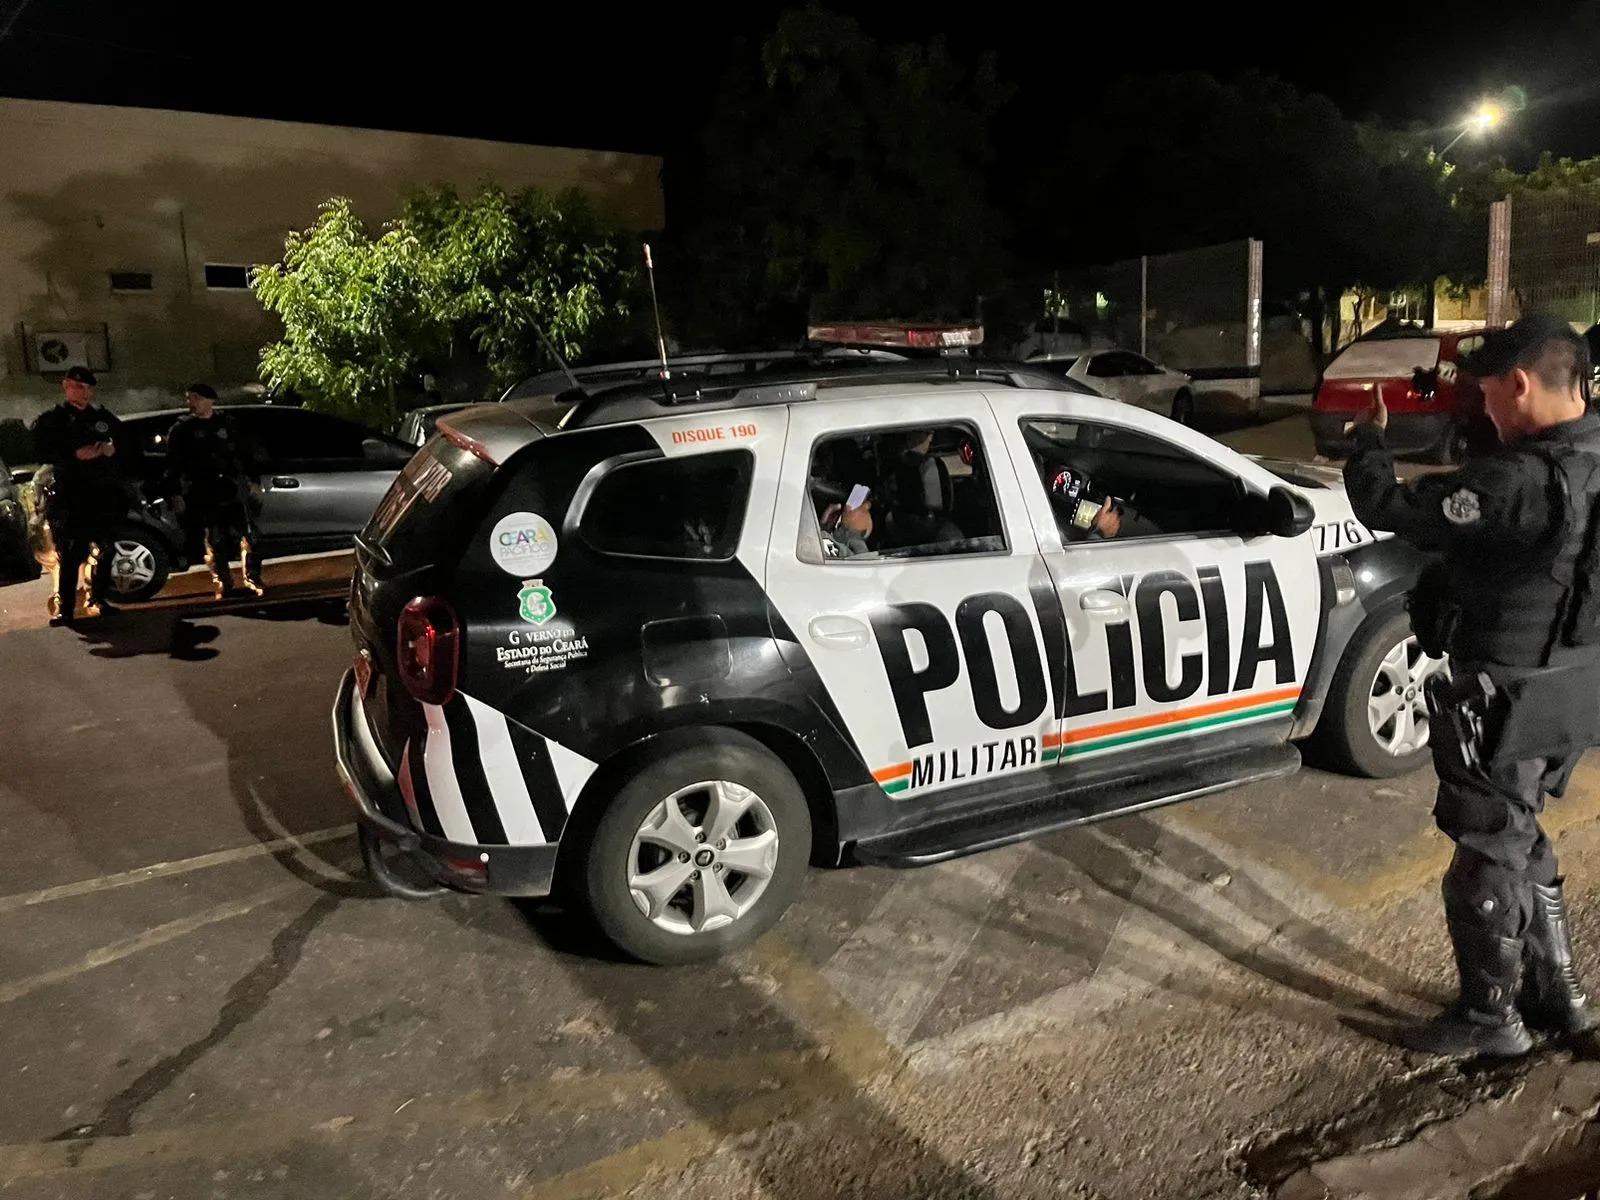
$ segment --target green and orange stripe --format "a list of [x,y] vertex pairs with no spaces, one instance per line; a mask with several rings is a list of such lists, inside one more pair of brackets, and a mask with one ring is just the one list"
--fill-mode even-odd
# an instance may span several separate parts
[[[1040,760],[1045,763],[1154,740],[1292,712],[1298,701],[1301,690],[1296,686],[1238,697],[1145,716],[1129,718],[1042,737]],[[874,771],[874,778],[890,795],[907,789],[910,785],[913,764],[908,761]]]

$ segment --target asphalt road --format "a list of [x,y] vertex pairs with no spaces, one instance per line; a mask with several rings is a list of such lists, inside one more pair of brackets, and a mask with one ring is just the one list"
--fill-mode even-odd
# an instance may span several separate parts
[[[1446,999],[1448,971],[1435,886],[1447,849],[1429,825],[1430,773],[1375,784],[1317,772],[920,871],[817,870],[791,913],[751,951],[717,964],[668,970],[612,961],[577,922],[551,905],[458,896],[412,904],[377,897],[358,874],[348,808],[333,773],[328,708],[350,649],[338,604],[310,601],[224,613],[193,602],[126,614],[81,633],[38,627],[39,583],[1,590],[0,702],[7,706],[0,760],[0,1174],[0,1195],[27,1200],[674,1197],[679,1198],[1235,1197],[1267,1195],[1283,1176],[1281,1145],[1326,1146],[1343,1113],[1456,1102],[1457,1075],[1419,1067],[1384,1040],[1385,1025]],[[1581,864],[1594,859],[1600,771],[1586,764],[1549,825],[1573,871],[1580,937],[1596,945]]]

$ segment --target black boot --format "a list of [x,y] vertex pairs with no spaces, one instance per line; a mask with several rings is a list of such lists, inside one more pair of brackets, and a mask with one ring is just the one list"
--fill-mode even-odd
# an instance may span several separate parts
[[1492,931],[1456,922],[1448,922],[1460,980],[1460,994],[1456,1002],[1427,1023],[1403,1030],[1402,1040],[1408,1048],[1425,1053],[1454,1056],[1517,1057],[1532,1049],[1532,1039],[1514,1003],[1521,966],[1522,944],[1519,939],[1500,936]]
[[1524,939],[1524,975],[1518,1005],[1527,1025],[1542,1032],[1571,1037],[1595,1027],[1597,1014],[1586,1006],[1587,997],[1575,969],[1561,878],[1551,886],[1533,885],[1532,917]]

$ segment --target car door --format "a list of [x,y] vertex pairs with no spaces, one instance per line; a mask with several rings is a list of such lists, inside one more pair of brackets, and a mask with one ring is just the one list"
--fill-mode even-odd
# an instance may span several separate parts
[[263,455],[263,502],[258,524],[263,540],[279,552],[344,548],[367,522],[412,449],[356,423],[327,414],[298,409],[262,407],[242,414],[246,429]]
[[[1068,395],[1041,392],[992,397],[1067,627],[1065,662],[1059,664],[1060,768],[1089,778],[1126,777],[1174,760],[1286,740],[1318,635],[1321,602],[1319,576],[1310,534],[1290,538],[1238,533],[1245,496],[1265,497],[1279,480],[1218,444],[1169,420]],[[1057,511],[1046,485],[1065,466],[1082,473],[1125,503],[1118,536],[1083,539],[1070,511]]]
[[1130,372],[1129,381],[1136,394],[1135,402],[1144,408],[1164,414],[1170,413],[1172,399],[1177,389],[1178,376],[1165,370],[1145,357],[1129,352],[1127,356]]
[[[1055,597],[1012,471],[987,469],[988,455],[998,451],[1000,432],[981,393],[943,388],[929,394],[878,402],[812,402],[793,406],[767,565],[767,592],[782,628],[776,631],[798,674],[812,667],[866,764],[886,794],[910,806],[907,819],[919,819],[942,799],[959,804],[974,783],[1041,769],[1054,757],[1055,720],[1049,701],[1042,620],[1059,635]],[[933,541],[884,551],[877,541],[891,514],[873,509],[874,529],[864,553],[832,557],[819,518],[858,485],[873,489],[873,505],[911,428],[934,434],[933,445],[954,445],[952,473],[962,525],[944,527]]]
[[1137,403],[1142,390],[1141,379],[1131,366],[1130,356],[1121,351],[1111,350],[1090,356],[1084,374],[1092,385],[1105,394],[1127,403]]

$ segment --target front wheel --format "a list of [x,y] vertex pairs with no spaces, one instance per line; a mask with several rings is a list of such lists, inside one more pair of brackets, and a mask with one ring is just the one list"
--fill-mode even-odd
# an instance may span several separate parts
[[1427,678],[1447,669],[1447,659],[1426,656],[1410,629],[1409,615],[1402,609],[1371,622],[1357,633],[1334,676],[1327,702],[1309,747],[1328,767],[1369,778],[1391,777],[1415,771],[1430,759],[1430,722],[1423,691]]
[[135,603],[153,598],[165,584],[171,571],[171,554],[163,542],[143,530],[133,526],[124,526],[115,530],[102,545],[102,555],[98,570],[102,571],[107,597],[114,603]]
[[714,958],[752,942],[775,923],[799,892],[811,853],[811,822],[806,800],[794,776],[782,762],[752,738],[728,730],[702,745],[675,750],[645,766],[622,786],[595,826],[582,872],[583,899],[602,933],[622,951],[651,964],[681,964]]

